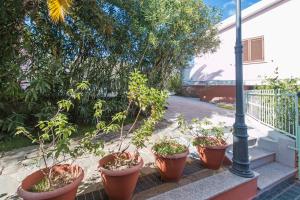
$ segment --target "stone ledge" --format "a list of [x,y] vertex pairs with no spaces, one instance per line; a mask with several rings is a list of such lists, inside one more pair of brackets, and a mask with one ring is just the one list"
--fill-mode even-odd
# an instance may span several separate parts
[[[255,173],[255,178],[244,178],[237,176],[227,170],[212,176],[203,179],[175,189],[169,191],[151,198],[151,200],[166,200],[170,199],[175,200],[182,200],[180,199],[191,200],[214,199],[218,199],[222,193],[228,193],[232,190],[237,188],[237,187],[250,182],[252,183],[251,189],[253,193],[251,197],[254,197],[256,193],[256,181],[258,177],[258,173]],[[234,195],[234,193],[231,194]]]

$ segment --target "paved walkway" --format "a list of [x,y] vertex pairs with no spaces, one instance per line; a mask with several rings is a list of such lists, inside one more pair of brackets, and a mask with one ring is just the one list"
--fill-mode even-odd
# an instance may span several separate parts
[[193,118],[200,118],[198,119],[208,118],[212,119],[214,121],[219,121],[226,122],[226,125],[232,125],[234,121],[234,111],[221,108],[209,103],[199,101],[199,98],[192,98],[176,96],[171,96],[168,100],[168,109],[165,115],[165,119],[172,121],[174,121],[179,114],[183,114],[187,120],[191,120]]

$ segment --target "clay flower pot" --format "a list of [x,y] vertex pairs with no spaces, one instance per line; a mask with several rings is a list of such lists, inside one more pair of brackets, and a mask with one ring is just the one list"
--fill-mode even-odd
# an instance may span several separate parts
[[[129,200],[131,199],[136,186],[137,181],[139,176],[140,169],[142,168],[143,164],[143,160],[139,155],[138,160],[138,164],[132,167],[120,170],[109,170],[104,168],[103,166],[109,162],[113,161],[115,158],[116,153],[112,154],[110,154],[100,159],[99,164],[99,168],[101,175],[104,187],[105,190],[110,200]],[[134,156],[134,154],[129,153],[125,153],[125,155],[129,158]]]
[[[225,157],[225,153],[226,149],[228,146],[224,140],[223,145],[215,146],[208,146],[204,147],[200,146],[197,146],[197,150],[200,158],[201,159],[201,163],[205,168],[216,170],[220,168],[223,162]],[[200,138],[196,138],[196,140],[200,140],[204,137],[198,137]]]
[[30,192],[29,189],[35,184],[45,177],[43,173],[42,170],[46,170],[45,169],[39,170],[26,177],[22,182],[17,191],[18,195],[25,200],[74,200],[76,197],[76,195],[78,187],[82,180],[84,176],[84,171],[79,166],[75,165],[72,166],[68,164],[63,164],[65,165],[58,165],[53,167],[53,170],[59,173],[66,172],[70,172],[72,168],[78,168],[79,172],[79,176],[71,183],[61,188],[56,189],[52,191],[46,192]]
[[158,168],[161,175],[161,178],[165,181],[175,181],[175,182],[179,181],[182,175],[182,173],[184,169],[187,157],[187,156],[189,153],[188,148],[185,152],[177,154],[172,155],[164,156],[158,154],[152,150],[153,153],[155,157],[156,161],[155,160],[156,165]]

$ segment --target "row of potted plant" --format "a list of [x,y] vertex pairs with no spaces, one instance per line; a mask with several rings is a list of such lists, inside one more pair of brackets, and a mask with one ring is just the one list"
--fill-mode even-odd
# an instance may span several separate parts
[[[73,164],[78,157],[88,153],[103,156],[104,141],[97,139],[102,135],[114,132],[120,134],[119,140],[115,151],[103,157],[99,161],[99,170],[101,175],[104,188],[110,199],[131,199],[138,179],[140,170],[143,166],[143,160],[139,153],[139,149],[143,148],[154,130],[156,124],[163,116],[167,97],[167,93],[147,86],[147,78],[139,72],[133,72],[130,77],[128,97],[128,105],[125,110],[114,115],[109,123],[101,119],[105,103],[101,100],[96,103],[94,107],[97,124],[95,130],[86,133],[78,145],[71,145],[71,140],[70,136],[76,131],[76,127],[68,121],[68,117],[67,113],[72,107],[75,101],[80,100],[81,96],[89,89],[89,84],[85,82],[77,84],[76,88],[68,91],[69,98],[58,102],[58,109],[55,115],[49,120],[40,121],[37,126],[40,132],[36,135],[33,135],[23,127],[18,128],[17,134],[23,134],[39,145],[39,150],[43,168],[33,173],[25,178],[18,189],[19,196],[26,200],[37,200],[42,199],[55,200],[59,199],[70,200],[75,199],[78,187],[84,176],[84,171],[80,166]],[[207,121],[194,120],[190,126],[181,116],[177,121],[183,133],[188,133],[197,134],[192,143],[197,146],[200,158],[205,166],[212,169],[216,169],[220,167],[224,158],[226,144],[223,135],[222,126],[213,126]],[[182,174],[188,153],[188,146],[181,144],[173,139],[165,139],[158,142],[152,147],[152,151],[156,159],[156,164],[161,174],[162,179],[166,181],[178,181]],[[124,125],[126,118],[133,109],[137,113],[131,128],[125,132]],[[134,152],[127,151],[131,143],[136,147]],[[144,117],[141,125],[136,128],[137,123],[140,119],[142,114]],[[129,144],[125,145],[125,140],[129,138],[129,134],[131,136]],[[210,164],[211,160],[215,161],[217,158],[220,160],[216,163]],[[66,159],[73,161],[68,163]],[[215,153],[220,150],[223,152]],[[208,152],[215,152],[212,154]]]
[[[211,169],[216,170],[220,168],[222,164],[225,157],[225,151],[228,146],[225,139],[224,134],[224,124],[222,123],[215,125],[210,121],[206,119],[202,120],[197,119],[193,119],[191,123],[187,122],[182,115],[178,117],[178,123],[179,127],[184,135],[191,136],[192,143],[197,149],[200,159],[201,164],[205,167]],[[156,164],[161,174],[162,179],[166,181],[178,181],[180,178],[184,169],[187,157],[189,153],[188,146],[181,144],[177,141],[173,139],[164,138],[163,140],[155,144],[152,149],[156,159]]]

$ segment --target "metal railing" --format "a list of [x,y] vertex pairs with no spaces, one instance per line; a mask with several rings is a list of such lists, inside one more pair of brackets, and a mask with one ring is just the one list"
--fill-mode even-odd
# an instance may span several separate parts
[[299,106],[298,98],[297,94],[285,93],[280,91],[270,90],[249,90],[245,92],[245,109],[246,114],[252,117],[268,126],[272,127],[280,132],[289,136],[296,139],[298,130],[299,118],[298,106]]
[[288,93],[284,93],[280,91],[270,90],[249,90],[245,92],[245,109],[246,114],[254,118],[264,124],[271,127],[276,130],[295,139],[296,143],[296,147],[291,149],[297,151],[298,180],[300,177],[300,124],[299,113],[300,101],[299,103],[300,92],[297,94]]

